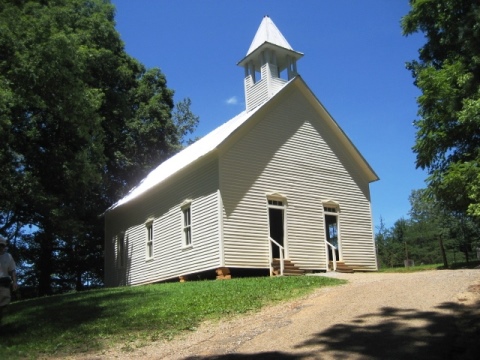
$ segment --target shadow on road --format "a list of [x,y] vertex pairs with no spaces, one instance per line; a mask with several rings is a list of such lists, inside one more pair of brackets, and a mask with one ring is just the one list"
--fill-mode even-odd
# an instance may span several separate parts
[[412,309],[402,309],[386,307],[381,309],[378,313],[366,314],[356,318],[352,323],[338,324],[322,332],[316,334],[311,338],[298,345],[297,348],[306,348],[316,345],[321,345],[326,351],[346,355],[353,354],[372,359],[466,359],[473,358],[477,359],[479,355],[470,354],[472,346],[478,345],[480,338],[480,319],[478,310],[480,303],[468,307],[453,303],[444,303],[438,308],[448,312],[424,312]]
[[303,355],[295,354],[291,354],[280,352],[272,351],[274,352],[265,352],[250,354],[234,354],[218,355],[203,357],[198,357],[196,356],[185,358],[185,360],[245,360],[249,359],[258,360],[292,360],[301,359],[310,356],[307,354]]
[[324,358],[345,359],[353,358],[372,359],[448,359],[463,360],[480,358],[480,300],[476,304],[469,306],[453,303],[445,303],[439,306],[437,311],[424,312],[413,309],[407,309],[384,307],[375,313],[365,314],[354,319],[350,323],[338,324],[316,334],[295,347],[302,353],[267,352],[248,354],[231,354],[202,357],[188,357],[187,360],[218,360],[273,359],[285,360],[298,359],[320,359]]

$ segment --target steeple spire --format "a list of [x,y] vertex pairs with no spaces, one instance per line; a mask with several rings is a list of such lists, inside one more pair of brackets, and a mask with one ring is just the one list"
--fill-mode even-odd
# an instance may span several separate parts
[[271,19],[267,16],[265,16],[262,21],[251,44],[249,49],[247,53],[247,56],[262,45],[263,43],[267,42],[293,51],[293,50],[288,42],[275,25]]
[[[294,51],[286,39],[268,16],[265,16],[262,21],[250,46],[245,57],[237,64],[245,68],[245,93],[247,112],[260,105],[276,94],[288,81],[297,75],[296,61],[302,57],[302,53]],[[281,77],[283,70],[286,70],[286,76]]]

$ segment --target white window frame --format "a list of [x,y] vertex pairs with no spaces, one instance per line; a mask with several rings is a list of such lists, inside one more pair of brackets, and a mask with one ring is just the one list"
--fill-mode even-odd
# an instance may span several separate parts
[[145,223],[146,231],[145,229],[146,237],[146,260],[152,260],[154,257],[154,236],[153,219],[148,219]]
[[181,204],[182,220],[182,248],[189,248],[193,247],[193,242],[192,219],[192,200],[186,200]]
[[116,238],[116,264],[117,268],[121,269],[125,268],[126,264],[126,246],[125,241],[126,237],[124,232],[120,232],[115,238]]

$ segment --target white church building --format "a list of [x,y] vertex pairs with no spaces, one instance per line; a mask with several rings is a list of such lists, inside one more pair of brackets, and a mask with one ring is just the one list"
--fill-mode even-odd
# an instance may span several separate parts
[[293,49],[269,17],[264,17],[246,55],[238,64],[245,69],[245,110],[193,144],[161,164],[123,198],[105,212],[105,286],[137,285],[210,274],[234,276],[244,270],[256,270],[275,275],[341,270],[352,271],[377,271],[369,183],[379,180],[375,172],[299,75],[297,63],[303,55]]

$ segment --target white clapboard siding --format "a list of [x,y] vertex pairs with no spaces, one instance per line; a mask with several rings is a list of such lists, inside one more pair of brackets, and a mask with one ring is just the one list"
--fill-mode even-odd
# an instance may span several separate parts
[[272,96],[276,94],[285,84],[287,81],[283,79],[279,78],[272,78],[271,81],[271,92]]
[[245,86],[247,106],[247,110],[251,110],[262,104],[275,95],[279,91],[282,89],[287,82],[287,80],[278,77],[278,67],[272,64],[267,63],[261,66],[261,78],[254,84],[252,76],[247,76],[245,80]]
[[272,64],[267,63],[262,66],[261,70],[262,74],[262,78],[266,79],[268,83],[268,92],[269,98],[274,96],[288,81],[279,77],[278,67]]
[[[262,79],[258,81],[258,82],[251,86],[245,86],[247,106],[247,110],[251,110],[255,108],[263,103],[268,100],[267,81],[266,79]],[[245,80],[246,84],[254,83],[250,75]]]
[[[107,286],[143,284],[160,281],[183,275],[217,268],[221,264],[218,194],[218,162],[214,156],[210,160],[183,172],[181,177],[166,181],[138,198],[107,213],[106,218],[106,259],[113,259],[105,264],[105,282]],[[183,248],[183,233],[181,203],[186,200],[191,200],[192,230],[192,247]],[[118,269],[115,265],[115,236],[124,230],[128,242],[127,266],[123,269]],[[146,229],[145,222],[149,219],[153,219],[154,241],[154,259],[146,259]]]
[[224,242],[225,266],[250,267],[268,267],[268,213],[266,193],[279,193],[286,196],[288,205],[286,210],[287,232],[286,237],[287,255],[295,264],[307,269],[326,269],[324,216],[322,200],[334,200],[340,204],[340,223],[343,258],[368,269],[375,269],[375,262],[368,182],[352,158],[341,145],[337,137],[302,93],[294,89],[270,106],[270,112],[256,113],[259,119],[254,127],[250,127],[247,133],[241,135],[220,157],[220,184],[224,208]]

